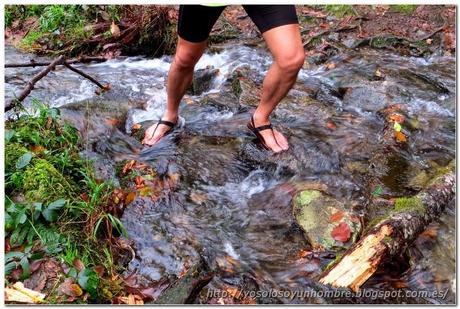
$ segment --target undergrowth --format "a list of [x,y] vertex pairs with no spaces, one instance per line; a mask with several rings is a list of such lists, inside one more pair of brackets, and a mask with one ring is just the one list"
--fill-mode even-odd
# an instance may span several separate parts
[[[83,149],[76,129],[60,120],[58,109],[50,108],[35,102],[36,109],[30,113],[25,112],[15,120],[10,120],[5,123],[5,235],[7,246],[5,257],[5,274],[7,283],[27,279],[30,275],[30,266],[33,261],[48,257],[55,258],[68,267],[65,277],[74,279],[88,295],[89,299],[99,299],[104,296],[99,295],[104,278],[96,271],[97,267],[105,269],[108,275],[123,269],[114,262],[111,243],[114,238],[126,233],[120,220],[114,214],[115,202],[113,196],[114,188],[112,184],[95,178],[91,162],[81,159],[78,153]],[[83,264],[84,268],[75,266],[76,260]],[[48,295],[51,300],[56,295]]]

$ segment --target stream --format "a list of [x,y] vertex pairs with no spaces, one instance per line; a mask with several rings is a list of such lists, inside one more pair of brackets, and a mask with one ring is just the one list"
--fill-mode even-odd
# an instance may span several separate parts
[[[151,59],[140,57],[117,58],[103,63],[75,65],[101,82],[111,84],[111,90],[102,96],[95,95],[96,86],[65,68],[59,68],[40,81],[25,102],[26,107],[36,98],[60,109],[62,117],[78,128],[88,146],[83,155],[96,160],[97,169],[103,177],[119,183],[115,176],[115,164],[124,160],[138,160],[151,166],[162,176],[175,182],[156,199],[140,195],[125,209],[122,219],[137,255],[129,264],[129,272],[136,270],[146,282],[179,275],[184,268],[203,259],[216,274],[205,289],[220,289],[224,286],[253,287],[259,290],[301,291],[311,289],[313,280],[335,257],[335,252],[327,251],[306,255],[301,253],[312,249],[292,217],[291,199],[300,183],[325,183],[329,196],[352,202],[349,210],[368,221],[380,213],[367,202],[377,187],[381,189],[380,198],[412,196],[421,189],[418,179],[455,159],[455,58],[434,56],[430,58],[403,57],[383,50],[362,49],[346,51],[320,65],[306,64],[299,74],[296,84],[272,115],[273,125],[288,137],[291,147],[287,153],[272,155],[259,148],[245,126],[255,106],[263,78],[271,63],[271,56],[264,48],[231,43],[204,55],[197,65],[196,89],[185,96],[179,110],[186,124],[153,147],[146,149],[132,133],[132,126],[139,123],[146,127],[162,115],[166,98],[165,83],[172,56]],[[375,299],[356,297],[341,301],[351,303],[455,303],[455,204],[454,200],[439,219],[429,226],[436,236],[420,236],[409,251],[411,259],[408,265],[395,261],[383,267],[362,287],[371,291],[404,289],[446,292],[445,298],[426,296]],[[5,97],[11,99],[40,68],[7,68],[5,72]],[[399,143],[385,135],[391,128],[383,111],[390,106],[405,116],[403,131],[408,141]],[[257,300],[263,303],[328,303],[340,301],[317,297],[301,299]],[[33,57],[8,46],[5,52],[5,63],[26,62]],[[195,302],[212,302],[202,291]],[[235,94],[235,80],[239,83],[239,96]]]

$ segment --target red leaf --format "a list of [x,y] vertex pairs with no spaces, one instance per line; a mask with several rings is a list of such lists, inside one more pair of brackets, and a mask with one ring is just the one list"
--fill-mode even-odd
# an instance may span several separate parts
[[349,240],[351,235],[351,231],[349,226],[347,223],[343,222],[342,222],[332,230],[331,235],[334,239],[338,241],[345,242]]
[[337,211],[337,212],[333,214],[330,216],[330,220],[331,222],[335,222],[340,221],[343,217],[344,213],[341,211]]

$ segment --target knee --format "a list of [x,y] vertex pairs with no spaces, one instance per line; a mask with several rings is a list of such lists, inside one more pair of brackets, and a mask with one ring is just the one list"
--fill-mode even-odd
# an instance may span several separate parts
[[294,51],[287,53],[278,59],[276,61],[283,72],[284,72],[288,74],[297,74],[302,67],[305,59],[305,53],[302,47]]
[[192,53],[185,51],[177,53],[176,54],[174,58],[174,65],[180,70],[193,70],[200,57],[200,56],[195,55]]

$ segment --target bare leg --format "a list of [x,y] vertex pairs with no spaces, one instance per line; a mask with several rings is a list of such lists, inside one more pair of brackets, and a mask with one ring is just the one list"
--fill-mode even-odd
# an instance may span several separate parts
[[[254,121],[256,126],[264,125],[269,123],[269,116],[279,103],[286,95],[296,80],[298,73],[304,63],[305,54],[302,43],[298,24],[290,24],[270,29],[262,34],[273,56],[274,61],[265,78],[263,84],[261,100],[254,114]],[[272,135],[271,130],[265,130],[260,132],[268,147],[275,152],[280,152],[289,148],[287,139],[279,132],[274,130]]]
[[[207,46],[207,42],[193,43],[185,40],[179,37],[175,56],[170,68],[167,81],[167,107],[162,119],[167,121],[176,122],[178,117],[178,110],[180,102],[187,89],[190,85],[192,81],[194,68]],[[142,143],[148,145],[153,145],[159,141],[170,128],[167,125],[160,124],[155,132],[156,123],[146,130]]]

